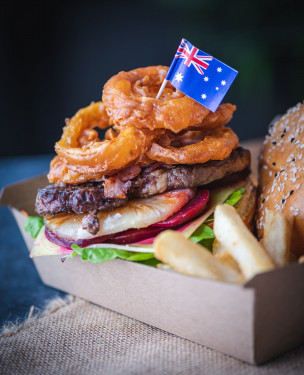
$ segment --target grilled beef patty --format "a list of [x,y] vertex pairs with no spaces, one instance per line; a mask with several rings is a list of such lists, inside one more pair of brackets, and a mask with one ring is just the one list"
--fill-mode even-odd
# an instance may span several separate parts
[[[123,205],[127,203],[128,199],[146,197],[162,193],[171,190],[201,186],[209,184],[214,181],[219,180],[227,176],[250,167],[250,153],[249,151],[239,147],[231,153],[229,157],[221,161],[211,161],[202,164],[180,165],[153,164],[145,168],[135,177],[128,181],[123,181],[126,193],[126,198],[108,198],[110,192],[105,190],[105,185],[107,185],[107,181],[86,183],[77,185],[50,185],[43,189],[39,189],[36,201],[36,210],[39,215],[55,214],[60,212],[73,213],[79,214],[110,210]],[[108,191],[111,184],[108,184]],[[118,184],[122,184],[121,179]]]

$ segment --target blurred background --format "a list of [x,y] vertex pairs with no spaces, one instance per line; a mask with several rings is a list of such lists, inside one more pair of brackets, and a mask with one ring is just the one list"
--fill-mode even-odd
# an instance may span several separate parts
[[240,72],[224,100],[237,104],[237,110],[231,125],[242,140],[263,136],[267,131],[268,124],[276,114],[284,113],[288,108],[303,100],[304,68],[304,22],[301,7],[302,1],[250,1],[198,0],[110,1],[46,1],[17,3],[13,1],[2,1],[0,14],[1,68],[0,106],[1,120],[0,156],[49,154],[54,152],[54,143],[60,138],[65,117],[70,117],[80,108],[100,99],[104,83],[113,75],[122,70],[130,70],[138,67],[159,64],[170,65],[182,36],[196,46]]

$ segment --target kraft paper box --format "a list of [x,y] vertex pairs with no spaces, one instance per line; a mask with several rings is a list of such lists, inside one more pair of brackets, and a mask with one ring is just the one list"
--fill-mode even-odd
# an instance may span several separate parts
[[[102,264],[94,264],[82,261],[77,257],[62,263],[59,256],[35,257],[33,261],[42,280],[45,284],[80,297],[146,323],[252,364],[260,364],[298,346],[304,342],[304,264],[292,264],[276,270],[258,275],[244,285],[236,285],[192,277],[122,260],[115,260]],[[9,205],[30,251],[33,240],[23,230],[25,218],[20,209],[34,215],[34,205],[37,189],[47,184],[46,176],[41,176],[3,188],[0,204]]]

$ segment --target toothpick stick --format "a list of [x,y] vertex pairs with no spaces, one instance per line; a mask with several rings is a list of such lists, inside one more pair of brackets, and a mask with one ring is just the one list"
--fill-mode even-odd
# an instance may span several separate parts
[[162,94],[165,87],[168,81],[169,80],[164,79],[164,80],[156,97],[156,99],[159,99]]

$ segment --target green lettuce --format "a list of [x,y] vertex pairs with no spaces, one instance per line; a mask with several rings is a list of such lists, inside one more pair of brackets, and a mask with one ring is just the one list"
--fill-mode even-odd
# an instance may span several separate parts
[[31,236],[32,238],[36,238],[44,224],[43,218],[36,216],[28,216],[25,223],[24,228],[25,232],[28,232]]
[[[208,226],[205,224],[214,220],[214,216],[212,213],[205,221],[201,226],[197,228],[193,234],[188,238],[194,242],[198,243],[205,247],[211,251],[215,237],[213,229]],[[234,192],[225,200],[224,204],[227,204],[233,206],[241,199],[244,194],[246,190],[243,187],[238,190]]]
[[214,239],[214,231],[208,226],[204,224],[201,224],[195,231],[191,236],[190,239],[194,242],[198,243],[207,248],[212,251],[212,247]]
[[238,190],[232,193],[227,199],[224,203],[225,204],[227,204],[233,206],[241,199],[244,194],[245,194],[246,190],[244,187],[243,187]]
[[102,263],[118,258],[130,261],[138,262],[142,262],[151,261],[150,264],[155,259],[153,253],[140,253],[117,249],[92,247],[82,248],[75,244],[71,246],[74,252],[67,257],[68,259],[77,255],[80,255],[82,260],[87,260],[93,263]]

